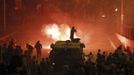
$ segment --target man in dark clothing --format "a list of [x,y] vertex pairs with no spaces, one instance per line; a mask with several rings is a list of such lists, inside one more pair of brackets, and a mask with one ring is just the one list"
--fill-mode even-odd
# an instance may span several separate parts
[[29,54],[31,56],[34,48],[33,47],[33,46],[27,43],[26,46],[28,52],[28,56]]
[[75,26],[74,28],[73,26],[71,30],[70,37],[71,41],[74,40],[74,32],[76,32]]
[[105,52],[102,53],[104,54],[102,54],[100,49],[99,48],[97,55],[96,64],[97,62],[97,71],[98,75],[101,75],[103,73],[105,60]]
[[14,48],[15,46],[15,44],[14,39],[11,39],[8,44],[8,48]]
[[23,51],[21,47],[22,46],[17,45],[15,49],[15,53],[13,54],[18,55],[22,55],[22,51]]
[[35,45],[36,50],[37,54],[37,55],[38,60],[41,56],[41,54],[42,44],[39,42],[41,41],[37,41]]
[[41,75],[47,75],[48,67],[47,66],[44,58],[43,57],[40,63]]

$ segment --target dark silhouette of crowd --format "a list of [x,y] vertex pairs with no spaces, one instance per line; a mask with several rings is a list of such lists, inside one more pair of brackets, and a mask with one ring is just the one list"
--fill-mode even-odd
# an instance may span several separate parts
[[[56,68],[55,63],[50,61],[49,58],[41,58],[41,60],[38,60],[38,59],[41,55],[41,50],[42,46],[39,40],[37,42],[34,47],[31,45],[27,43],[26,45],[26,49],[28,50],[23,50],[20,45],[15,45],[17,44],[12,40],[5,44],[0,45],[0,75],[134,75],[134,52],[131,52],[133,51],[128,48],[130,47],[125,48],[121,45],[114,50],[114,52],[105,53],[107,52],[100,50],[102,49],[98,49],[98,51],[96,55],[91,52],[87,55],[85,55],[88,59],[84,59],[82,63],[74,65],[71,65],[71,66],[67,64],[62,66],[61,68]],[[32,56],[33,49],[37,49],[37,56]],[[92,60],[96,57],[95,61]]]

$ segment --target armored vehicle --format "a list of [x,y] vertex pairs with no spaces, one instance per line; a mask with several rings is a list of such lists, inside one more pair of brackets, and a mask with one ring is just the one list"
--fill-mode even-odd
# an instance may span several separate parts
[[82,43],[81,43],[79,38],[74,38],[73,35],[74,37],[74,33],[76,30],[75,31],[72,29],[76,29],[74,27],[71,29],[70,38],[72,40],[61,41],[57,41],[53,44],[51,44],[51,47],[52,49],[49,56],[51,62],[55,65],[61,66],[64,65],[71,65],[69,66],[79,64],[83,61],[83,48],[86,46]]

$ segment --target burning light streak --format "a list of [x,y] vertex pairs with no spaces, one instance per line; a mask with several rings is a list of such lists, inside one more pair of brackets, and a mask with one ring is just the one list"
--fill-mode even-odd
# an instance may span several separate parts
[[111,46],[115,49],[117,48],[113,41],[109,38],[108,39],[110,42]]
[[129,40],[125,37],[119,34],[116,34],[116,35],[120,41],[125,47],[129,46]]

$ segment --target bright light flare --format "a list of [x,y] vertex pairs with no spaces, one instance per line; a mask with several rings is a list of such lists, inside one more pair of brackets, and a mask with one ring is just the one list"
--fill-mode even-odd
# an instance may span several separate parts
[[119,11],[118,10],[118,8],[115,8],[115,12]]
[[104,14],[100,16],[103,18],[105,18],[107,16]]
[[119,34],[116,34],[116,35],[120,41],[125,47],[129,46],[129,40],[125,37]]
[[50,45],[43,45],[43,47],[42,45],[43,49],[50,49]]
[[44,28],[46,29],[43,29],[43,34],[45,32],[46,35],[48,35],[48,37],[52,37],[53,39],[57,40],[60,34],[58,26],[56,24],[52,24],[52,26],[49,26],[49,25]]
[[[61,40],[69,40],[70,34],[71,27],[70,29],[69,25],[64,24],[60,25],[54,24],[49,24],[44,28],[42,29],[42,33],[48,37],[53,39],[54,41]],[[75,35],[74,37],[79,37]]]

